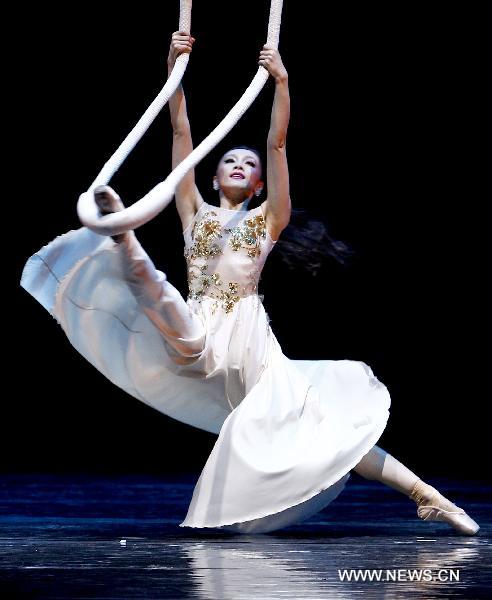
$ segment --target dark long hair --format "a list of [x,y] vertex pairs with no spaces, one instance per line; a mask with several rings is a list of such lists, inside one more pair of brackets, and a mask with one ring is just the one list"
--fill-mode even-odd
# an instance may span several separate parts
[[355,255],[353,249],[345,242],[333,236],[326,222],[318,218],[305,209],[292,209],[290,224],[285,228],[275,246],[276,252],[289,269],[303,269],[315,277],[323,265],[334,261],[342,266],[348,266]]

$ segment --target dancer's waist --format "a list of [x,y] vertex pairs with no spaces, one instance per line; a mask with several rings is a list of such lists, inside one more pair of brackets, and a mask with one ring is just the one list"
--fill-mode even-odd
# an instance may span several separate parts
[[205,302],[212,305],[213,312],[214,311],[219,308],[227,313],[232,312],[237,304],[246,299],[249,299],[261,301],[263,297],[258,295],[257,290],[251,290],[243,289],[237,290],[233,288],[226,290],[214,288],[206,291],[201,291],[189,290],[188,301],[197,302]]

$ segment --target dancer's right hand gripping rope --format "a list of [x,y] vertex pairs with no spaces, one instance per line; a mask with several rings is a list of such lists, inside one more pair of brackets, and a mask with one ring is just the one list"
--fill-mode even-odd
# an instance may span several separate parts
[[168,67],[171,71],[177,58],[181,53],[191,53],[195,38],[185,32],[176,31],[172,35],[170,47],[168,56],[167,61]]

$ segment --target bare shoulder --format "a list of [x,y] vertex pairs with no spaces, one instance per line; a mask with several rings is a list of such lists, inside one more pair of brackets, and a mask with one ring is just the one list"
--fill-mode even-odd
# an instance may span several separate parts
[[261,207],[262,213],[265,220],[266,227],[269,234],[273,241],[277,241],[281,234],[288,224],[289,220],[283,214],[280,218],[277,212],[272,209],[271,203],[268,198],[260,205]]

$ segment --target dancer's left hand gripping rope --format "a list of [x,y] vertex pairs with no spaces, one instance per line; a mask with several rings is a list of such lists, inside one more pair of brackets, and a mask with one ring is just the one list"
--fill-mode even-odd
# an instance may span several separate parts
[[[77,211],[82,224],[98,234],[109,236],[120,234],[126,231],[137,228],[151,220],[165,208],[173,198],[176,187],[189,170],[193,168],[216,146],[237,123],[256,98],[268,79],[270,73],[261,65],[251,83],[237,103],[219,124],[170,174],[165,180],[157,185],[146,195],[131,206],[119,212],[102,216],[94,199],[94,189],[101,185],[106,185],[144,134],[157,115],[177,88],[184,74],[189,58],[189,53],[182,53],[178,57],[170,76],[164,87],[136,125],[111,158],[105,165],[88,190],[79,197]],[[271,0],[267,42],[275,48],[278,46],[283,0]],[[192,0],[180,0],[180,13],[179,30],[190,34]]]

